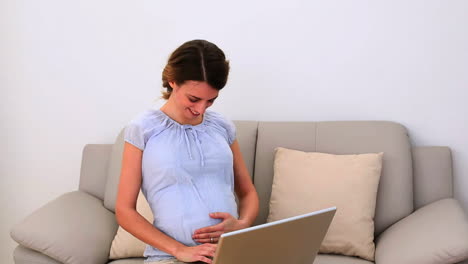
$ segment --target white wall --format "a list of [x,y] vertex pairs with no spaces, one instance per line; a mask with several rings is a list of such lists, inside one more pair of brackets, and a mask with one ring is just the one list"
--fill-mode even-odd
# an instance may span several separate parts
[[64,1],[54,0],[32,1],[5,0],[0,3],[0,110],[0,137],[4,140],[0,152],[0,202],[2,207],[0,226],[0,263],[12,263],[11,254],[15,244],[9,237],[9,229],[27,215],[48,201],[67,191],[75,190],[78,185],[81,150],[86,143],[110,143],[122,127],[135,115],[150,106],[159,95],[161,71],[170,52],[184,41],[196,38],[209,39],[223,48],[231,61],[232,69],[229,83],[213,108],[233,119],[270,120],[388,120],[400,122],[406,126],[414,143],[418,145],[447,145],[453,149],[456,195],[468,210],[468,193],[464,192],[468,183],[468,107],[466,103],[468,83],[468,2],[460,0],[328,1],[232,1],[222,4],[218,1],[84,1]]

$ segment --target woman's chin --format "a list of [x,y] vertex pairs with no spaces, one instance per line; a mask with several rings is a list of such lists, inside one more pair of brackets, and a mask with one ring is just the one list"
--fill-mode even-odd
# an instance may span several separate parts
[[187,109],[185,117],[189,124],[190,123],[198,123],[196,122],[201,121],[201,116],[203,115],[199,114],[195,114],[190,111],[192,110]]
[[191,118],[195,119],[200,117],[201,115],[202,114],[192,112],[192,110],[188,109],[187,110],[188,114]]

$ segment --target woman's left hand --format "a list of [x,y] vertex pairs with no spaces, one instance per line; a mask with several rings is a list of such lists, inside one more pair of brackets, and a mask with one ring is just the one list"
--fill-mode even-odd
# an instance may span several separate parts
[[195,230],[195,231],[192,237],[194,240],[200,243],[218,243],[221,234],[249,227],[247,223],[241,220],[234,218],[231,214],[224,212],[217,212],[215,213],[210,213],[209,216],[216,219],[222,219],[221,223],[215,225],[202,228]]

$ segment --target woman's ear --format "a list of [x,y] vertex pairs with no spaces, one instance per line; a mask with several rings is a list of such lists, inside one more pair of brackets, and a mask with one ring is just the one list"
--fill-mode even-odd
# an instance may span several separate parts
[[169,81],[169,84],[173,90],[175,90],[179,88],[179,86],[173,81]]

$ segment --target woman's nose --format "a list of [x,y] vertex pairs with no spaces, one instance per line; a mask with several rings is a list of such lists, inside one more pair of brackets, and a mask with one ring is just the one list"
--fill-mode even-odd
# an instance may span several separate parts
[[208,104],[204,103],[200,103],[195,106],[195,110],[200,114],[204,114],[204,113],[208,107]]

